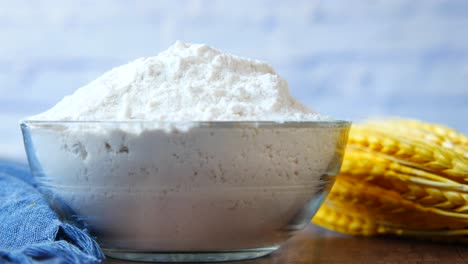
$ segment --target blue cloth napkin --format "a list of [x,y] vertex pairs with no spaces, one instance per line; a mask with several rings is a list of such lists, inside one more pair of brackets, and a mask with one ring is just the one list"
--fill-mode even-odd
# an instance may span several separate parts
[[27,166],[22,164],[0,160],[0,263],[99,263],[104,259],[104,255],[95,240],[85,231],[71,224],[62,222],[49,206],[47,202],[35,187],[35,182]]

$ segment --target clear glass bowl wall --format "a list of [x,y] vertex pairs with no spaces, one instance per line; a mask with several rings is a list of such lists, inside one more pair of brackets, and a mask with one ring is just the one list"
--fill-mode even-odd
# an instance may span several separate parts
[[[248,258],[247,252],[257,252],[253,257],[268,253],[277,248],[295,232],[307,225],[322,202],[339,170],[350,125],[347,121],[307,122],[180,122],[176,123],[131,121],[127,122],[64,122],[26,121],[21,124],[28,160],[39,185],[57,212],[64,218],[86,226],[109,255],[116,253],[118,257],[134,259],[138,252],[151,252],[157,256],[159,252],[187,252],[207,252],[221,260]],[[231,258],[225,253],[234,251],[246,254]],[[145,260],[172,260],[165,258],[141,258]]]

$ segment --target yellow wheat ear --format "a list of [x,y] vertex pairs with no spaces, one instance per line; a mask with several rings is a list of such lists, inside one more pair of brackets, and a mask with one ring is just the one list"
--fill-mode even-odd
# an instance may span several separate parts
[[468,158],[468,137],[458,132],[457,131],[441,125],[431,124],[415,120],[391,119],[387,120],[374,120],[365,122],[365,126],[376,130],[385,131],[391,130],[394,134],[411,140],[417,138],[430,144],[434,144],[438,146],[453,150],[465,158]]
[[453,150],[438,146],[428,143],[417,137],[412,138],[404,137],[395,134],[393,130],[381,131],[365,125],[363,126],[354,126],[351,130],[348,142],[348,147],[370,152],[375,155],[385,157],[407,166],[418,168],[444,176],[463,183],[468,181],[468,160]]
[[354,235],[380,235],[384,234],[414,236],[437,238],[454,238],[463,239],[468,233],[468,157],[468,138],[455,130],[442,126],[414,120],[391,119],[369,121],[361,125],[355,125],[351,130],[345,155],[340,173],[328,197],[312,221],[317,224],[329,229]]

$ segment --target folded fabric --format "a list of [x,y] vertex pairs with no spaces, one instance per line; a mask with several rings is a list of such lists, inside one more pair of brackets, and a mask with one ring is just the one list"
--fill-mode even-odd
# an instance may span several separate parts
[[26,165],[0,160],[0,263],[99,263],[105,258],[96,241],[85,231],[71,224],[62,222],[50,207],[39,191],[35,187],[35,182]]

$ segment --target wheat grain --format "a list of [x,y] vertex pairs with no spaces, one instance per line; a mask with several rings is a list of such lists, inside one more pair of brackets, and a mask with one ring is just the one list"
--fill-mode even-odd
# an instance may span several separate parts
[[312,222],[321,226],[325,228],[344,233],[355,235],[363,235],[367,236],[374,235],[378,234],[378,225],[371,220],[362,216],[358,215],[353,215],[346,211],[341,210],[337,210],[331,207],[325,202],[318,211],[312,220]]
[[468,212],[468,194],[454,190],[452,186],[446,185],[448,186],[435,186],[430,183],[428,184],[423,184],[420,182],[415,183],[411,178],[406,175],[402,175],[388,170],[384,175],[372,176],[349,174],[339,174],[343,178],[350,177],[358,179],[366,183],[367,184],[377,186],[387,190],[391,190],[400,194],[401,198],[415,203],[425,207],[432,207],[447,211],[451,211],[459,213],[464,213]]
[[412,201],[406,200],[397,192],[393,190],[387,190],[383,188],[348,177],[344,174],[340,174],[335,183],[328,197],[326,202],[347,211],[355,211],[362,215],[376,220],[382,222],[382,221],[409,227],[416,227],[423,226],[428,229],[456,227],[465,227],[468,222],[468,215],[463,213],[453,212],[430,207],[425,207]]
[[420,140],[437,145],[437,146],[451,149],[465,158],[468,158],[468,138],[452,129],[436,125],[432,125],[412,120],[399,120],[392,119],[388,120],[375,120],[366,122],[365,126],[382,132],[390,131],[392,133],[410,140]]
[[461,133],[460,133],[453,129],[441,125],[428,123],[416,120],[402,119],[391,119],[386,121],[388,123],[394,123],[399,126],[404,127],[410,127],[415,129],[419,129],[431,134],[435,135],[455,145],[459,145],[468,148],[468,137]]
[[325,203],[316,214],[312,220],[312,222],[322,227],[339,232],[348,234],[365,236],[382,235],[388,235],[409,236],[435,239],[450,240],[467,240],[464,236],[468,235],[468,229],[440,230],[408,229],[408,228],[379,224],[370,219],[352,212],[340,210],[332,207]]
[[348,148],[344,157],[341,169],[342,173],[357,175],[363,175],[376,176],[388,174],[390,172],[394,172],[403,175],[408,175],[406,181],[413,181],[416,183],[432,183],[434,187],[437,186],[463,186],[462,190],[468,191],[468,186],[460,184],[457,182],[446,178],[442,176],[419,169],[403,165],[391,159],[384,156],[376,155],[373,153],[363,151],[351,148]]
[[408,141],[389,133],[383,133],[366,127],[354,126],[351,131],[347,147],[369,151],[377,155],[382,155],[399,163],[440,174],[444,175],[459,182],[464,182],[468,181],[468,162],[458,154],[450,150],[438,147],[434,147],[425,143],[417,141]]

